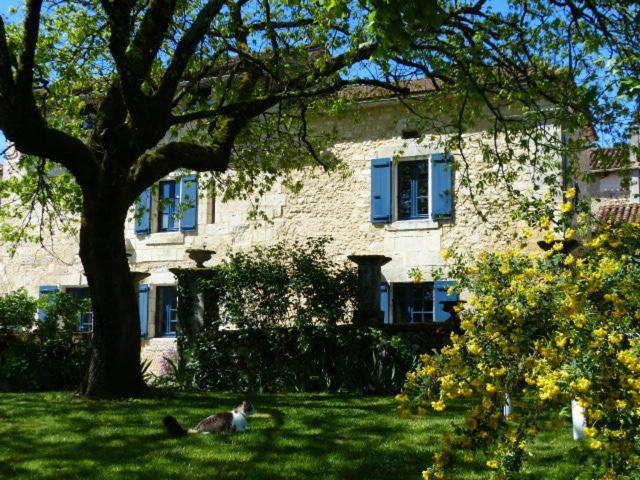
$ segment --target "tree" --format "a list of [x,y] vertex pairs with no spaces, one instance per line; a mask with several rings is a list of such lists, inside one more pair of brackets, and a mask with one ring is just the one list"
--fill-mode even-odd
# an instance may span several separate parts
[[[616,2],[600,2],[561,0],[537,1],[512,0],[510,12],[493,12],[487,2],[343,0],[308,1],[228,0],[25,0],[22,22],[0,23],[0,130],[26,157],[32,176],[29,187],[20,194],[24,203],[48,203],[56,194],[80,212],[80,255],[90,287],[95,317],[94,347],[86,394],[99,397],[135,395],[145,389],[139,367],[139,329],[136,300],[130,279],[123,234],[126,215],[136,198],[148,187],[173,170],[182,168],[200,172],[225,172],[232,163],[250,184],[263,171],[270,177],[311,162],[331,169],[335,164],[319,155],[306,118],[318,101],[354,84],[385,88],[400,95],[408,93],[404,80],[427,75],[437,90],[455,99],[460,111],[458,125],[469,121],[473,103],[485,107],[501,126],[534,125],[541,117],[519,123],[505,117],[501,104],[509,102],[547,116],[539,100],[560,106],[553,115],[574,126],[587,124],[591,91],[581,88],[572,65],[554,63],[553,35],[569,23],[576,28],[566,43],[588,44],[597,28],[583,25],[585,17],[608,9],[626,15]],[[76,190],[46,174],[49,162],[64,167]],[[565,12],[546,30],[539,25],[550,8]],[[303,162],[283,154],[292,145],[309,151]],[[602,44],[574,53],[584,59],[601,49]],[[269,154],[262,141],[275,145],[282,158]],[[611,39],[631,34],[612,30]],[[618,52],[615,57],[624,60],[627,52]],[[33,198],[24,198],[26,190],[34,193]]]

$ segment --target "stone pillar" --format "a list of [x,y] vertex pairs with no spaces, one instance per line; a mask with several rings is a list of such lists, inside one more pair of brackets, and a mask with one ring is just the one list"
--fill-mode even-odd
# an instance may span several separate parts
[[391,261],[391,258],[381,255],[351,255],[347,257],[358,265],[358,274],[357,307],[354,319],[354,323],[360,325],[381,325],[383,322],[383,313],[380,309],[380,284],[382,279],[381,270],[381,266]]
[[[213,278],[213,272],[205,268],[170,268],[169,271],[175,275],[179,286],[183,286],[185,291],[190,293],[189,298],[179,297],[178,312],[179,323],[185,335],[191,338],[204,326],[219,321],[217,294],[199,291],[198,281],[202,279],[207,280]],[[181,308],[180,301],[185,302],[189,302],[189,308]],[[186,311],[190,312],[189,318],[183,318],[184,315],[179,314]]]

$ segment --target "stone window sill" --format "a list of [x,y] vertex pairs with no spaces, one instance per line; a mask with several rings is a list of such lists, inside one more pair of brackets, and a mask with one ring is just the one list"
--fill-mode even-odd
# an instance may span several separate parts
[[185,237],[184,233],[180,232],[159,232],[151,234],[147,237],[146,245],[163,245],[180,244],[184,244]]
[[392,232],[399,231],[407,231],[430,230],[439,229],[439,223],[433,221],[429,219],[424,219],[422,220],[408,220],[396,221],[391,224],[386,225],[385,229]]

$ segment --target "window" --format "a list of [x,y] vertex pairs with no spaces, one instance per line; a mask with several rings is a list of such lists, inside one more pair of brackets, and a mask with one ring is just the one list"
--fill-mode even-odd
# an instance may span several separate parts
[[[94,324],[94,315],[92,311],[81,312],[79,319],[77,331],[82,332],[92,332]],[[73,287],[71,288],[67,288],[65,292],[73,297],[74,299],[79,300],[90,299],[90,293],[88,287]]]
[[399,162],[397,169],[397,217],[399,220],[423,218],[427,218],[429,213],[429,167],[427,159],[419,161],[407,161]]
[[424,323],[433,321],[433,306],[434,302],[433,283],[421,283],[417,284],[409,283],[397,283],[393,285],[393,317],[394,323]]
[[[177,180],[167,180],[159,183],[157,197],[158,208],[157,210],[158,216],[156,228],[157,232],[182,231],[197,231],[198,179],[196,175],[186,175]],[[152,204],[157,200],[153,200],[154,194],[152,189],[148,188],[138,198],[135,205],[135,232],[139,235],[146,235],[152,233]]]
[[177,315],[176,292],[176,287],[172,286],[160,286],[156,288],[156,336],[175,336],[178,322]]
[[434,154],[418,160],[400,160],[393,161],[389,158],[376,159],[372,161],[371,180],[371,223],[390,223],[395,220],[427,219],[440,220],[453,218],[453,159],[451,155],[441,154]]
[[164,181],[159,183],[158,221],[158,231],[174,231],[178,229],[179,219],[176,218],[176,214],[179,212],[180,204],[180,198],[176,196],[176,181]]
[[405,324],[413,324],[435,322],[443,322],[451,318],[448,302],[458,302],[459,296],[456,291],[450,292],[449,288],[456,285],[454,281],[437,281],[435,282],[409,283],[394,283],[390,285],[384,281],[380,286],[380,297],[381,309],[384,315],[384,323]]

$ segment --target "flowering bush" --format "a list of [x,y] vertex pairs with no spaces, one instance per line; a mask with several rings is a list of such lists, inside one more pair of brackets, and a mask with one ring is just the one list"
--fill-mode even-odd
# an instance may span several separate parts
[[[528,452],[527,442],[543,429],[555,428],[558,422],[549,422],[550,412],[561,411],[574,398],[585,409],[587,444],[593,458],[589,474],[596,478],[617,479],[640,478],[640,261],[640,226],[626,225],[618,228],[602,230],[576,254],[563,253],[563,243],[555,242],[552,230],[547,236],[551,248],[544,254],[524,254],[516,250],[484,255],[474,265],[468,265],[457,255],[452,256],[452,272],[472,295],[460,314],[463,334],[452,336],[452,342],[438,354],[421,356],[421,367],[408,374],[403,394],[397,397],[403,415],[445,410],[451,401],[464,398],[469,406],[463,426],[444,439],[442,451],[435,455],[434,462],[423,474],[424,479],[443,478],[455,451],[479,452],[486,457],[486,467],[499,479],[513,478],[522,467]],[[502,414],[506,398],[510,398],[514,411],[506,420]]]

